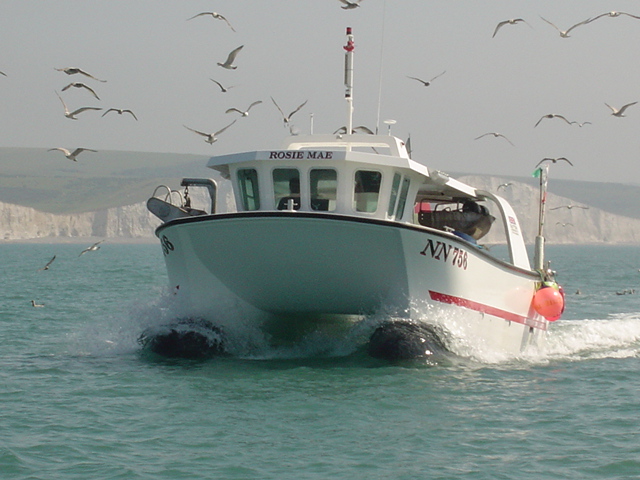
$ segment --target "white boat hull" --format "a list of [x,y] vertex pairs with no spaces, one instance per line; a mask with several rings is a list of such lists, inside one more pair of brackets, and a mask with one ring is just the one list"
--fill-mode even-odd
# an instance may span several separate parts
[[[539,339],[549,323],[533,311],[531,303],[539,278],[532,272],[515,267],[492,257],[477,247],[451,234],[419,226],[340,215],[294,212],[247,212],[181,219],[164,224],[156,231],[163,246],[171,287],[194,312],[206,311],[220,294],[235,299],[266,313],[285,316],[342,315],[359,315],[385,312],[392,316],[408,317],[434,323],[452,333],[452,338],[473,338],[490,349],[515,354]],[[461,315],[441,314],[425,319],[425,312],[454,312]]]

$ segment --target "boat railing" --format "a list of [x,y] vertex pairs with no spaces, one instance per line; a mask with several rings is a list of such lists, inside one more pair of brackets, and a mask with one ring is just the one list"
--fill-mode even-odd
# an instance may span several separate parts
[[184,178],[181,183],[181,186],[185,187],[183,192],[171,189],[165,185],[160,185],[154,190],[153,195],[147,200],[147,209],[165,223],[174,219],[192,216],[206,215],[208,211],[192,207],[189,187],[204,187],[208,193],[211,213],[215,213],[216,209],[217,186],[213,179],[199,178]]
[[[173,201],[175,196],[177,196],[177,201],[175,206],[179,207],[183,207],[183,199],[182,194],[178,190],[172,189],[165,185],[158,185],[151,196],[151,198],[158,198],[171,205],[174,205]],[[165,190],[166,192],[163,198],[158,194],[158,190]]]
[[405,142],[398,138],[389,135],[345,134],[315,134],[311,135],[297,135],[286,138],[283,144],[282,148],[286,150],[324,149],[343,149],[364,148],[383,149],[387,150],[389,155],[405,158],[409,158]]

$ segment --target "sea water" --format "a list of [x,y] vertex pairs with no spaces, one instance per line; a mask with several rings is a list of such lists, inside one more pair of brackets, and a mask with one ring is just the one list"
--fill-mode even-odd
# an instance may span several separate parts
[[[368,358],[358,346],[361,336],[356,329],[338,339],[313,332],[296,345],[273,346],[248,326],[233,337],[234,356],[197,361],[163,359],[143,352],[137,340],[143,330],[174,315],[160,246],[104,244],[99,251],[78,255],[86,245],[0,244],[0,349],[0,478],[58,480],[93,479],[292,479],[640,479],[640,247],[550,246],[546,252],[566,292],[567,306],[563,319],[551,326],[545,346],[516,358],[496,358],[476,352],[469,356],[455,356],[435,364],[422,361],[387,363]],[[234,312],[221,304],[219,318],[233,318]],[[48,270],[39,271],[55,254],[56,259]],[[45,306],[32,308],[31,299]]]

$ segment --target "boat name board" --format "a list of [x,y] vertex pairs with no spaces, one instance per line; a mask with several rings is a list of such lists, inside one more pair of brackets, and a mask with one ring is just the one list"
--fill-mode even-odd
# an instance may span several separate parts
[[334,152],[330,151],[305,151],[297,150],[293,151],[289,150],[290,151],[270,151],[268,159],[332,159]]
[[449,258],[451,258],[451,264],[459,268],[466,270],[468,265],[468,253],[464,250],[447,243],[439,241],[434,242],[432,239],[428,239],[427,243],[423,251],[420,252],[421,255],[426,256],[428,251],[432,259],[449,263]]

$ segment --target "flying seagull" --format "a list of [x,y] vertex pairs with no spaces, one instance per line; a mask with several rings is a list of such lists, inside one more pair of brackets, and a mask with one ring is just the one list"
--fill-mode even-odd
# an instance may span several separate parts
[[351,1],[347,0],[338,0],[345,5],[340,8],[347,10],[345,9],[353,9],[358,7],[361,5],[359,5],[362,0]]
[[443,72],[430,79],[429,81],[425,81],[419,78],[415,77],[407,76],[408,78],[416,80],[421,83],[426,87],[430,86],[433,81],[446,73],[446,71],[443,71]]
[[609,17],[613,18],[618,17],[622,15],[628,16],[635,19],[640,19],[640,16],[636,16],[625,12],[614,11],[610,11],[596,16],[597,17],[590,18],[589,23],[603,17]]
[[512,182],[507,182],[509,183],[503,183],[498,185],[497,190],[498,192],[500,189],[501,188],[506,188],[512,185]]
[[73,161],[77,162],[77,157],[82,151],[98,152],[95,150],[84,148],[77,148],[72,152],[65,148],[61,147],[56,147],[58,148],[53,148],[46,150],[49,151],[53,151],[55,150],[63,152],[67,158]]
[[282,115],[285,126],[290,123],[291,119],[292,116],[296,113],[303,107],[305,106],[308,101],[309,100],[307,100],[301,104],[287,116],[272,97],[271,98],[271,99],[274,104],[278,109]]
[[534,126],[534,128],[538,126],[543,119],[546,119],[559,118],[563,120],[568,124],[571,125],[571,122],[564,117],[564,116],[556,114],[546,114],[541,117]]
[[636,101],[625,105],[623,106],[619,109],[617,109],[606,103],[604,104],[612,110],[611,116],[612,115],[618,117],[624,117],[624,111],[630,106],[634,105],[639,102]]
[[548,161],[553,162],[554,164],[558,162],[559,161],[564,161],[568,163],[572,166],[574,165],[566,158],[564,157],[560,157],[558,158],[545,158],[540,161],[536,166],[537,167],[539,167],[543,162]]
[[57,92],[55,92],[58,97],[62,103],[65,111],[64,113],[65,117],[69,118],[70,119],[77,120],[76,114],[77,115],[85,111],[92,110],[102,110],[102,108],[96,107],[82,107],[72,112],[70,112],[62,98]]
[[577,124],[581,129],[584,125],[590,124],[588,125],[592,124],[591,122],[587,121],[581,123],[576,121],[572,121],[569,123],[573,124]]
[[569,36],[569,32],[575,28],[582,25],[589,23],[593,19],[589,18],[572,26],[568,29],[564,31],[560,29],[554,24],[548,20],[541,16],[540,17],[541,19],[555,28],[559,33],[562,38],[568,38]]
[[106,80],[102,80],[97,78],[90,74],[80,69],[80,68],[67,67],[65,68],[55,68],[55,70],[64,72],[68,75],[80,74],[101,82],[106,83]]
[[100,100],[100,99],[94,90],[88,86],[83,83],[79,82],[73,82],[62,88],[62,91],[65,91],[72,87],[79,88],[83,88],[87,90],[92,93],[92,94],[96,99]]
[[216,64],[226,69],[230,69],[234,70],[237,69],[237,66],[232,64],[240,51],[243,47],[243,45],[239,47],[238,47],[229,53],[228,57],[227,58],[224,63],[217,62],[219,63]]
[[225,113],[237,112],[238,113],[243,117],[245,117],[249,115],[249,110],[254,106],[262,103],[262,101],[256,101],[252,103],[248,107],[245,112],[241,110],[234,107],[226,110]]
[[564,205],[557,207],[552,208],[549,210],[555,210],[563,208],[566,208],[570,210],[573,208],[589,209],[589,207],[587,206],[575,205],[572,204],[568,205]]
[[216,12],[203,12],[193,16],[186,20],[191,20],[197,17],[210,15],[215,19],[221,20],[227,23],[227,24],[231,29],[232,31],[236,32],[236,31],[230,23],[223,15],[219,14]]
[[573,224],[572,223],[568,223],[556,222],[556,225],[561,225],[562,227],[569,226],[573,226]]
[[233,86],[225,87],[219,82],[211,78],[210,79],[210,80],[217,84],[223,93],[229,92],[227,91],[230,89],[235,87]]
[[483,137],[490,135],[494,136],[495,138],[500,137],[504,138],[507,141],[513,146],[515,145],[504,135],[500,133],[496,132],[489,132],[475,138],[474,140],[477,140]]
[[[357,126],[352,128],[352,134],[357,133],[361,133],[365,134],[374,135],[374,132],[369,128],[363,125],[359,126]],[[347,130],[347,126],[343,126],[332,133],[334,134],[346,134]]]
[[293,124],[289,124],[289,129],[290,135],[295,136],[299,135],[300,134],[300,130],[297,126]]
[[35,300],[31,300],[31,303],[33,307],[44,307],[44,304],[40,304],[35,302]]
[[81,256],[86,253],[96,251],[101,248],[100,247],[99,245],[104,242],[104,240],[100,240],[102,241],[97,242],[83,250],[79,255],[80,256]]
[[124,113],[128,113],[132,115],[135,120],[138,120],[135,114],[129,109],[124,109],[110,108],[103,113],[102,116],[103,117],[108,113],[112,111],[117,112],[120,116]]
[[212,144],[218,140],[217,136],[223,132],[238,120],[234,120],[232,123],[219,130],[214,133],[207,133],[195,130],[183,124],[184,127],[193,132],[205,137],[205,142]]
[[511,19],[500,22],[497,25],[491,38],[495,37],[495,36],[500,28],[506,25],[514,25],[520,22],[522,22],[526,23],[530,26],[524,19],[520,18],[515,18],[517,19]]
[[37,270],[39,271],[48,270],[53,262],[55,261],[56,257],[56,255],[54,255],[45,266]]

